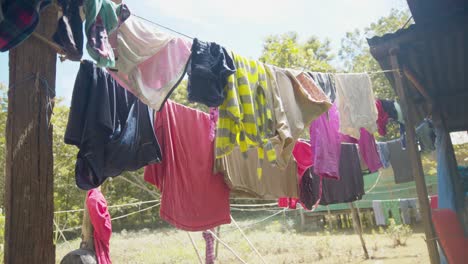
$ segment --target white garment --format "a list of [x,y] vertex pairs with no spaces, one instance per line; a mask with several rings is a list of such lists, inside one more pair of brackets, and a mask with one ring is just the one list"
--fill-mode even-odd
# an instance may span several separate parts
[[378,115],[373,91],[371,81],[368,75],[360,73],[358,74],[335,74],[335,78],[337,93],[337,103],[340,116],[340,132],[351,136],[355,138],[359,139],[360,135],[360,128],[364,128],[372,134],[377,131],[377,126],[376,122]]
[[376,224],[377,225],[386,225],[386,220],[384,214],[384,213],[381,202],[382,201],[374,200],[372,203]]
[[183,77],[191,52],[191,43],[181,38],[174,37],[147,25],[143,23],[136,18],[131,16],[121,25],[117,32],[117,41],[116,45],[118,57],[116,64],[117,72],[110,71],[110,73],[122,86],[131,92],[143,102],[155,110],[159,110],[173,90]]

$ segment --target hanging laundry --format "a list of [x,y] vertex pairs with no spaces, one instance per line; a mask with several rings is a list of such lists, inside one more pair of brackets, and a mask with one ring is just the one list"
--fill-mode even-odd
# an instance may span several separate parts
[[390,152],[388,146],[389,145],[385,142],[377,142],[377,149],[380,159],[383,168],[387,168],[390,167]]
[[324,113],[327,112],[332,105],[330,101],[323,91],[319,88],[313,79],[307,74],[303,72],[299,72],[301,73],[296,74],[296,77],[299,82],[307,93],[308,98],[310,102],[314,102],[308,107],[312,108],[311,110],[316,114],[313,117],[314,120],[320,116]]
[[213,264],[215,263],[215,259],[214,242],[215,239],[212,233],[210,233],[214,231],[213,229],[209,231],[208,230],[204,231],[203,231],[202,235],[204,239],[206,244],[205,259],[205,264]]
[[304,140],[298,140],[295,145],[293,151],[293,155],[297,163],[298,170],[297,171],[299,179],[301,179],[305,171],[314,165],[312,149],[310,144]]
[[299,201],[300,200],[296,198],[280,197],[282,198],[278,198],[278,207],[283,208],[293,209],[297,209],[297,204]]
[[434,228],[437,234],[438,241],[443,249],[443,251],[447,259],[448,263],[454,264],[458,264],[465,263],[468,258],[468,238],[464,235],[465,231],[464,228],[457,215],[456,212],[449,209],[442,209],[440,210],[436,210],[432,212],[432,221],[434,225]]
[[87,42],[86,47],[91,58],[95,60],[98,66],[111,68],[115,67],[115,57],[113,49],[109,41],[109,35],[117,29],[120,23],[124,22],[131,15],[125,4],[116,4],[110,0],[84,0],[83,10],[86,16],[85,21],[85,31],[88,42]]
[[435,142],[436,136],[433,127],[432,123],[429,119],[425,119],[416,129],[416,135],[422,151],[425,152],[430,152],[435,150]]
[[152,108],[159,111],[165,102],[184,77],[191,52],[191,43],[185,39],[174,37],[144,23],[136,17],[131,16],[123,23],[115,33],[117,36],[116,45],[119,58],[116,63],[117,72],[111,71],[111,75],[124,87],[136,95],[139,99]]
[[227,83],[227,78],[234,73],[236,70],[233,60],[227,51],[217,43],[201,41],[195,38],[192,45],[191,52],[191,60],[188,66],[187,72],[188,74],[188,83],[187,88],[189,101],[201,103],[209,107],[217,107],[222,104],[226,96],[224,88]]
[[268,162],[264,162],[262,166],[262,171],[265,176],[259,179],[257,174],[258,158],[258,152],[254,149],[249,149],[246,154],[245,158],[237,146],[229,155],[217,160],[217,170],[224,173],[225,181],[230,188],[233,197],[241,197],[265,199],[275,199],[281,197],[298,197],[298,190],[297,165],[293,158],[288,165],[285,169],[281,169]]
[[340,115],[340,133],[348,135],[358,139],[360,135],[360,128],[364,128],[371,133],[377,132],[377,126],[376,122],[378,115],[370,78],[367,74],[335,74],[335,78],[337,91],[337,104]]
[[112,233],[112,229],[111,218],[108,209],[107,201],[99,189],[92,189],[87,192],[86,200],[86,204],[91,222],[93,227],[94,250],[97,261],[100,264],[111,264],[110,253],[110,240]]
[[398,225],[402,224],[400,210],[400,204],[399,200],[384,200],[386,201],[381,201],[382,209],[383,210],[386,223],[388,225],[390,224],[389,219],[392,218],[394,219],[396,225]]
[[400,204],[401,214],[403,222],[403,224],[410,225],[411,221],[413,215],[416,220],[418,218],[417,215],[419,212],[417,210],[417,200],[415,199],[400,199]]
[[438,201],[438,195],[433,195],[429,197],[430,203],[430,205],[431,209],[435,209],[439,208]]
[[203,112],[186,107],[169,100],[155,118],[155,130],[157,135],[161,140],[163,148],[163,163],[146,166],[144,179],[158,188],[162,193],[160,212],[160,217],[175,227],[188,231],[203,231],[224,224],[230,223],[229,189],[223,180],[223,175],[219,173],[213,173],[214,156],[212,143],[207,136],[209,128],[209,116]]
[[357,148],[355,144],[351,144],[343,143],[341,147],[339,174],[340,176],[340,180],[338,180],[323,178],[322,188],[322,195],[320,201],[320,205],[327,205],[332,204],[354,202],[352,201],[360,200],[365,193],[364,190],[364,182],[359,161],[359,156]]
[[390,163],[394,171],[395,183],[399,184],[400,183],[410,182],[414,180],[412,167],[410,162],[410,158],[407,150],[402,148],[401,144],[401,140],[395,140],[387,142],[390,155]]
[[377,226],[382,226],[387,224],[382,205],[382,201],[378,200],[374,200],[373,202],[372,200],[372,206],[374,214],[375,220]]
[[381,136],[385,136],[387,133],[387,126],[389,118],[389,115],[385,111],[383,107],[382,102],[381,100],[377,100],[375,101],[378,114],[377,122],[378,130],[378,131]]
[[309,167],[305,172],[300,181],[300,200],[303,206],[308,210],[312,210],[314,206],[320,202],[321,195],[322,189],[322,185],[321,187],[322,182],[321,177],[313,173],[313,167]]
[[376,142],[374,136],[365,129],[361,127],[360,132],[360,137],[358,143],[359,149],[359,153],[360,153],[368,168],[371,173],[378,171],[382,166],[379,154],[378,154]]
[[334,77],[332,74],[326,73],[312,72],[308,73],[323,91],[330,100],[332,104],[333,102],[334,104],[336,97],[336,89]]
[[264,65],[259,62],[247,59],[233,53],[234,62],[237,69],[235,74],[229,76],[226,88],[227,92],[226,98],[223,103],[219,108],[219,115],[216,139],[216,158],[221,158],[232,152],[233,148],[238,145],[243,154],[250,148],[257,148],[259,161],[258,172],[258,176],[261,177],[262,173],[261,169],[265,153],[269,162],[276,162],[276,156],[275,150],[269,139],[275,135],[275,130],[272,110],[271,91],[268,85]]
[[394,107],[397,113],[397,117],[396,121],[397,121],[402,124],[404,124],[405,123],[402,111],[400,104],[396,101],[394,101]]
[[2,0],[0,3],[0,12],[1,16],[0,25],[0,52],[5,52],[15,47],[28,38],[34,31],[39,21],[40,12],[52,2],[51,0],[31,0],[33,1]]
[[393,100],[388,100],[383,99],[379,100],[383,109],[390,119],[393,119],[394,121],[398,121],[398,114]]
[[60,0],[56,3],[61,7],[63,15],[59,19],[57,23],[57,27],[56,31],[53,36],[53,39],[56,44],[58,44],[65,53],[67,59],[75,61],[80,61],[82,57],[83,53],[83,38],[82,20],[80,14],[80,6],[82,6],[84,0]]
[[65,143],[77,146],[80,150],[78,153],[75,170],[76,184],[82,189],[88,190],[99,186],[109,177],[115,177],[126,171],[132,171],[137,170],[146,165],[162,161],[159,144],[153,132],[151,113],[148,107],[124,89],[106,72],[89,61],[84,61],[80,66],[73,92],[68,122],[65,134]]
[[317,119],[312,122],[309,129],[310,131],[310,139],[313,156],[312,156],[314,167],[314,173],[326,178],[339,179],[340,177],[339,172],[341,149],[341,137],[339,131],[339,113],[336,104],[333,104],[327,113],[323,114]]

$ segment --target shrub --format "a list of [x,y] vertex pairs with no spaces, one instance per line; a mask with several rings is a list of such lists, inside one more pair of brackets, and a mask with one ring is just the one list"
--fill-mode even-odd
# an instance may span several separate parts
[[394,247],[399,246],[405,246],[408,238],[412,235],[413,231],[409,225],[398,225],[396,224],[394,219],[389,219],[389,225],[385,231],[385,234],[389,236],[392,239]]

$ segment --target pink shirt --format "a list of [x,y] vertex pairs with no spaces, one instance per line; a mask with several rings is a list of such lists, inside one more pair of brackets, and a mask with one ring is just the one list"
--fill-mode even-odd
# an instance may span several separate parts
[[107,207],[107,203],[103,195],[99,189],[92,189],[87,192],[86,204],[94,230],[94,244],[96,257],[99,264],[111,264],[109,244],[112,232],[111,218]]
[[311,145],[308,143],[300,140],[296,142],[296,143],[293,150],[293,155],[297,163],[297,169],[299,180],[300,183],[303,175],[306,170],[314,165],[312,158],[313,155]]
[[224,224],[230,223],[229,189],[224,181],[223,174],[213,174],[214,156],[213,142],[208,137],[210,126],[209,116],[203,112],[192,109],[168,100],[160,112],[156,114],[155,132],[162,146],[163,158],[162,163],[150,165],[145,168],[145,180],[158,187],[162,194],[160,212],[161,218],[178,228],[189,231],[203,231]]
[[339,164],[341,148],[341,137],[339,131],[340,122],[338,110],[336,104],[333,104],[327,113],[322,114],[319,118],[312,122],[310,126],[310,139],[313,156],[314,173],[320,176],[335,179],[339,179]]

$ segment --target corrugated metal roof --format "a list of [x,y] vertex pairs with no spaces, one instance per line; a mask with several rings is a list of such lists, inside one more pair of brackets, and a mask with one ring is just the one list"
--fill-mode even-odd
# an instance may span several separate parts
[[[371,49],[371,53],[385,71],[393,68],[390,65],[390,51],[395,48],[399,50],[398,59],[402,66],[408,67],[422,84],[436,105],[440,108],[447,119],[447,125],[450,131],[468,130],[468,15],[453,17],[447,21],[428,24],[415,24],[406,29],[379,37],[375,37],[368,40]],[[416,117],[421,119],[430,114],[429,105],[410,82],[404,78],[404,85],[412,101],[417,107]],[[393,73],[388,73],[387,77],[394,86]]]
[[436,20],[445,20],[448,16],[452,16],[456,14],[465,12],[468,6],[468,1],[464,0],[407,0],[408,5],[410,9],[414,19],[416,23],[423,23],[432,22]]

